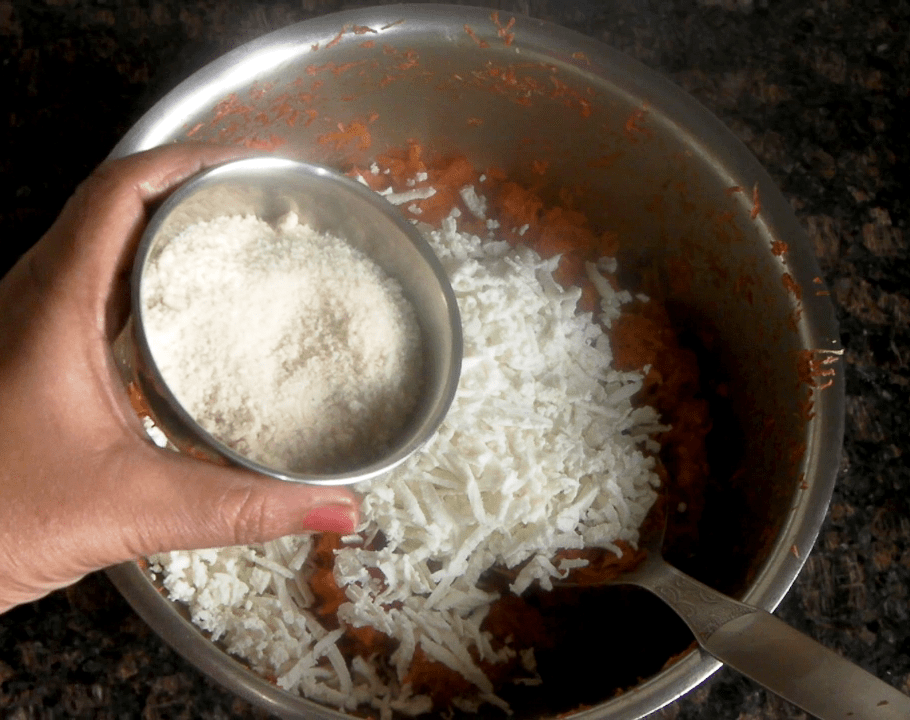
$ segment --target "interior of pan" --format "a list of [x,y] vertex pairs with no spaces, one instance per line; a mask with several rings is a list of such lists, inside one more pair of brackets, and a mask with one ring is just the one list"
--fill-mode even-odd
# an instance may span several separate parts
[[[533,184],[556,203],[570,197],[597,227],[619,235],[622,276],[628,286],[660,296],[701,357],[715,423],[709,441],[712,469],[697,535],[681,534],[666,549],[670,559],[706,584],[771,610],[789,588],[812,545],[828,503],[840,448],[843,394],[836,325],[810,249],[788,205],[755,160],[717,120],[671,84],[591,39],[539,22],[449,6],[394,6],[324,17],[274,33],[240,49],[191,77],[146,114],[113,152],[120,155],[167,142],[195,140],[243,144],[290,157],[346,168],[368,165],[374,156],[416,140],[431,154],[463,153],[480,168],[496,168],[517,181]],[[608,588],[556,599],[573,605],[558,652],[540,657],[543,688],[509,697],[520,716],[556,715],[587,704],[586,717],[638,717],[665,704],[715,671],[717,663],[690,651],[692,636],[660,602],[635,590]],[[162,635],[206,671],[248,697],[284,715],[301,711],[332,716],[222,661],[175,614],[135,565],[116,569],[113,578]],[[617,689],[633,688],[610,701]]]

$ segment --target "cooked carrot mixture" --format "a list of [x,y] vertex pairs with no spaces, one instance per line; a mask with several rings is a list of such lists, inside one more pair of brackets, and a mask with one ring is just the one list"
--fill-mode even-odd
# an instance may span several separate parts
[[[433,186],[436,194],[401,208],[407,216],[429,224],[438,224],[457,207],[462,211],[462,226],[478,234],[486,229],[481,219],[472,228],[472,216],[459,191],[470,184],[491,203],[488,214],[500,221],[502,239],[531,247],[545,257],[562,256],[555,278],[564,285],[582,288],[579,312],[594,311],[598,296],[585,271],[585,262],[616,255],[620,240],[613,233],[593,231],[584,215],[569,207],[547,207],[537,192],[505,179],[502,173],[492,169],[482,175],[463,156],[430,163],[420,145],[414,143],[376,158],[379,174],[360,168],[353,169],[376,191],[404,192],[414,188],[407,183],[425,172],[426,180],[415,183],[417,187]],[[685,507],[692,531],[700,513],[701,493],[708,470],[705,438],[711,426],[707,402],[700,398],[699,366],[695,354],[681,346],[665,307],[658,301],[632,303],[611,329],[615,366],[621,370],[649,369],[635,403],[654,406],[671,429],[657,438],[663,447],[656,467],[667,489],[659,513]],[[495,638],[513,638],[517,648],[543,647],[555,641],[547,634],[540,613],[521,598],[507,593],[491,607],[484,626]],[[471,691],[471,683],[455,671],[428,658],[418,646],[406,679],[417,693],[430,694],[438,708],[447,708],[452,699]],[[644,552],[621,543],[622,556],[603,549],[565,550],[559,556],[589,559],[589,566],[574,571],[571,580],[578,584],[595,584],[614,577],[643,560]],[[330,618],[347,598],[335,583],[332,573],[333,553],[340,543],[337,536],[323,535],[314,554],[310,583],[318,599],[317,614]],[[347,628],[345,642],[347,651],[367,657],[375,653],[389,653],[394,649],[390,638],[371,628]],[[507,664],[482,667],[494,684],[505,682],[512,667]]]
[[330,621],[335,620],[336,627],[335,615],[338,609],[347,599],[343,590],[338,587],[333,575],[334,553],[340,545],[340,536],[333,533],[325,533],[319,536],[314,550],[310,557],[311,569],[308,579],[309,584],[317,600],[314,610],[320,617]]
[[437,707],[443,708],[449,706],[454,698],[471,694],[472,683],[460,674],[442,663],[429,659],[419,645],[414,653],[409,671],[405,677],[403,682],[409,682],[417,693],[430,695]]
[[687,522],[674,528],[681,542],[684,535],[693,536],[703,508],[705,480],[709,472],[705,439],[711,427],[708,402],[702,397],[698,361],[694,352],[681,346],[665,307],[654,300],[647,303],[638,303],[620,317],[615,324],[612,337],[615,366],[622,370],[641,369],[650,365],[643,388],[635,400],[643,405],[650,405],[659,411],[663,421],[672,428],[657,438],[662,447],[660,459],[667,472],[666,488],[667,511],[672,513],[675,508],[685,508]]

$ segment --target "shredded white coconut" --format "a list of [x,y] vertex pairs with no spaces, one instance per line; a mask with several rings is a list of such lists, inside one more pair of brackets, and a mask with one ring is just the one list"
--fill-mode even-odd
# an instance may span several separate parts
[[[484,589],[480,577],[494,565],[520,568],[511,590],[519,594],[536,581],[545,588],[585,560],[552,561],[558,550],[593,546],[617,550],[617,540],[636,545],[639,526],[655,498],[658,479],[645,449],[653,447],[652,434],[664,430],[653,408],[633,408],[629,398],[642,387],[642,373],[614,371],[608,336],[591,315],[576,312],[580,289],[563,289],[552,277],[559,258],[544,260],[532,251],[495,240],[492,223],[485,238],[459,232],[455,212],[438,228],[422,227],[452,281],[462,317],[465,346],[460,388],[437,435],[402,467],[357,489],[362,495],[364,545],[344,544],[336,553],[334,573],[348,600],[337,613],[343,624],[374,627],[398,641],[388,666],[356,657],[346,663],[328,648],[336,636],[320,628],[308,608],[305,579],[272,568],[269,587],[262,593],[263,577],[254,574],[306,551],[309,538],[291,538],[257,548],[167,554],[157,560],[172,597],[188,603],[195,622],[218,637],[259,672],[277,677],[280,686],[346,710],[360,704],[370,705],[386,720],[395,712],[414,715],[431,710],[431,698],[415,695],[404,680],[418,646],[430,658],[458,671],[476,687],[475,696],[455,699],[455,707],[473,713],[485,702],[509,711],[478,664],[518,657],[526,673],[515,682],[540,683],[533,652],[494,642],[482,623],[498,594]],[[615,292],[593,264],[587,270],[601,297],[598,320],[609,326],[629,294]],[[487,204],[471,187],[461,195],[479,213]],[[366,549],[377,535],[385,540],[380,549]],[[223,603],[212,605],[214,592]]]
[[151,351],[166,382],[189,414],[223,443],[266,465],[289,471],[326,471],[377,455],[388,444],[415,406],[422,362],[419,325],[399,286],[370,259],[343,240],[300,224],[291,212],[272,226],[254,216],[225,216],[194,224],[167,243],[148,265],[143,280],[144,325]]

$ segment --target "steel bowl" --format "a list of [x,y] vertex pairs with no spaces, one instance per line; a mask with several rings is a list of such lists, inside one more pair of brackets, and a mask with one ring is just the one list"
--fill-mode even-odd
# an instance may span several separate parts
[[[152,216],[139,243],[131,275],[132,315],[124,348],[118,351],[157,425],[177,448],[214,461],[226,462],[283,480],[318,485],[350,484],[371,479],[398,466],[431,437],[443,420],[457,388],[462,356],[461,324],[455,296],[444,270],[423,236],[403,217],[398,209],[358,182],[321,166],[275,157],[259,157],[230,162],[198,174],[169,196]],[[414,410],[381,453],[360,458],[334,471],[295,471],[267,466],[220,441],[197,422],[174,394],[162,376],[145,329],[143,294],[145,270],[166,245],[190,225],[225,215],[252,215],[272,224],[291,211],[316,231],[336,234],[371,259],[398,283],[415,313],[421,331],[423,355],[421,386]]]
[[[410,5],[361,10],[323,17],[277,31],[234,51],[196,73],[151,109],[114,149],[115,156],[189,139],[273,149],[277,154],[343,168],[368,164],[375,156],[415,139],[434,154],[461,153],[481,168],[493,167],[555,199],[568,197],[597,227],[618,234],[624,280],[633,287],[644,278],[661,290],[666,306],[711,341],[710,372],[727,379],[714,424],[722,433],[696,545],[684,569],[710,585],[762,609],[773,610],[791,586],[811,549],[828,506],[839,461],[843,430],[844,384],[837,323],[810,246],[790,207],[757,161],[722,123],[673,84],[629,58],[592,39],[548,23],[455,6]],[[599,594],[587,605],[577,644],[559,648],[543,674],[551,694],[515,708],[518,718],[573,713],[585,718],[639,718],[687,693],[718,669],[720,663],[690,648],[691,638],[678,628],[661,603],[637,595],[625,605],[621,621]],[[345,718],[341,713],[286,693],[253,674],[198,632],[176,606],[160,596],[138,564],[116,567],[110,575],[126,597],[159,634],[198,667],[245,698],[283,717]],[[617,686],[609,676],[624,663],[645,680]]]

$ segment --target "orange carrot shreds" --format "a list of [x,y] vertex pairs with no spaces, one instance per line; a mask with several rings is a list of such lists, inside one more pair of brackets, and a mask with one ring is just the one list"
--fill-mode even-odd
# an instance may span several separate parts
[[622,371],[637,370],[649,365],[653,367],[658,356],[666,348],[669,338],[663,336],[667,331],[651,318],[638,313],[624,313],[613,322],[612,347],[615,368]]
[[242,141],[243,145],[250,149],[270,152],[274,150],[285,143],[285,139],[271,133],[268,137],[254,136],[246,138]]
[[588,256],[592,243],[592,233],[586,226],[586,220],[584,216],[577,212],[556,207],[548,210],[541,219],[541,230],[534,248],[544,257],[552,257],[553,255],[574,252]]
[[549,162],[538,160],[534,160],[531,164],[531,168],[533,173],[543,176],[547,173],[549,166]]
[[331,132],[318,136],[317,141],[321,144],[330,144],[334,145],[336,150],[340,150],[348,147],[355,147],[360,150],[366,150],[371,146],[372,142],[371,133],[365,124],[356,121],[351,123],[346,128],[343,124],[339,123],[337,132]]
[[802,291],[799,285],[789,273],[784,273],[782,276],[782,282],[784,286],[797,300],[801,300],[802,295]]
[[326,46],[326,50],[338,44],[341,40],[344,34],[347,32],[348,28],[349,27],[345,26],[339,32],[334,39],[329,42]]
[[340,536],[333,533],[324,533],[319,535],[311,556],[312,572],[308,579],[309,584],[316,598],[314,610],[320,617],[337,622],[336,613],[341,604],[347,600],[343,590],[338,587],[333,574],[334,560],[334,553],[340,546]]
[[231,93],[214,108],[214,117],[212,123],[216,123],[228,115],[238,114],[243,115],[248,115],[253,109],[249,106],[243,105],[235,93]]
[[783,241],[778,240],[771,243],[771,247],[772,253],[776,256],[780,257],[784,255],[788,252],[788,244]]
[[661,445],[660,459],[668,476],[665,486],[670,513],[676,507],[685,508],[686,522],[675,524],[674,548],[694,547],[698,536],[698,521],[704,506],[704,487],[710,471],[705,440],[712,426],[709,403],[701,396],[701,383],[698,359],[694,352],[680,345],[677,333],[664,306],[652,300],[646,304],[635,306],[614,321],[612,339],[615,366],[619,369],[640,369],[646,365],[651,365],[642,389],[634,400],[637,405],[650,405],[660,413],[661,421],[671,427],[657,438]]
[[375,160],[378,166],[384,169],[397,189],[403,188],[407,181],[419,174],[427,171],[427,167],[423,159],[423,148],[419,144],[411,142],[404,149],[395,149],[384,154],[378,155]]
[[521,648],[533,647],[540,648],[552,646],[553,642],[552,636],[547,630],[542,616],[539,611],[520,597],[510,594],[504,594],[491,605],[483,624],[482,629],[490,632],[494,638],[504,638],[513,637]]
[[579,286],[582,291],[582,298],[579,302],[579,309],[583,312],[589,312],[594,310],[598,297],[596,289],[588,280],[586,276],[585,261],[582,257],[573,253],[563,255],[553,275],[555,281],[564,287]]
[[140,417],[146,417],[150,416],[150,409],[147,403],[145,396],[138,386],[135,382],[130,382],[127,388],[129,401],[134,412]]
[[319,565],[332,566],[334,563],[334,553],[341,545],[340,536],[335,533],[321,533],[318,537],[313,554],[314,562]]
[[310,586],[319,601],[313,608],[315,614],[328,621],[334,620],[338,609],[347,599],[344,593],[337,585],[331,568],[316,568],[308,578]]
[[634,109],[628,118],[625,124],[625,128],[626,134],[629,140],[634,143],[651,135],[651,131],[645,123],[649,110],[647,103],[638,108]]
[[433,698],[434,704],[438,707],[449,707],[453,698],[469,695],[473,687],[472,683],[459,673],[440,662],[429,659],[422,648],[418,646],[415,652],[408,672],[403,679],[403,683],[410,683],[415,694],[426,694]]
[[382,162],[379,164],[386,170],[382,174],[387,177],[392,185],[397,185],[400,178],[407,176],[407,162],[405,158],[393,156],[382,157]]
[[540,197],[514,182],[503,182],[494,200],[503,227],[510,228],[520,228],[527,225],[531,228],[536,228],[543,203]]
[[[513,232],[509,238],[513,242],[529,246],[546,258],[561,254],[561,261],[554,274],[555,280],[565,287],[579,286],[583,293],[578,306],[580,311],[589,312],[595,310],[599,295],[586,274],[586,262],[615,256],[619,246],[618,237],[614,232],[594,232],[588,225],[587,219],[582,213],[559,206],[544,210],[544,203],[534,191],[512,182],[498,182],[499,187],[493,198],[494,212],[507,230]],[[615,285],[615,279],[606,278]]]
[[676,333],[663,305],[653,300],[648,303],[630,308],[614,321],[611,340],[616,368],[622,370],[638,370],[651,366],[638,397],[640,403],[654,406],[663,414],[670,408],[678,407],[679,403],[694,395],[700,386],[698,360],[693,352],[680,346]]
[[433,175],[433,185],[437,186],[441,185],[458,190],[463,187],[473,183],[476,179],[478,175],[473,165],[466,158],[460,157],[452,160]]
[[465,24],[464,26],[464,30],[474,41],[479,47],[484,49],[489,47],[489,45],[486,41],[481,39],[469,25]]
[[406,156],[408,172],[413,176],[420,172],[424,172],[428,169],[423,158],[423,147],[416,143],[409,143]]
[[419,57],[415,50],[407,50],[404,54],[405,60],[397,66],[397,70],[404,71],[409,70],[419,65]]
[[431,224],[438,224],[450,214],[453,208],[460,204],[460,197],[457,190],[445,185],[435,185],[436,193],[430,197],[422,200],[415,201],[414,205],[420,210],[412,216],[423,222]]
[[383,191],[390,187],[391,182],[389,176],[383,173],[373,173],[369,170],[354,166],[349,175],[349,176],[363,181],[368,187],[376,192]]
[[701,485],[708,472],[708,465],[703,443],[704,437],[711,428],[708,403],[700,398],[690,398],[678,403],[673,425],[670,430],[661,436],[661,442],[667,449],[664,458],[673,479],[674,485],[678,488],[690,488]]
[[390,637],[369,625],[359,627],[346,627],[343,643],[344,649],[352,656],[356,655],[367,659],[373,656],[386,654],[393,650],[394,643]]
[[623,554],[619,557],[613,551],[597,548],[590,548],[574,550],[566,550],[559,552],[556,559],[577,559],[582,558],[588,560],[589,565],[573,569],[568,580],[573,585],[596,585],[613,580],[641,563],[646,558],[646,552],[640,549],[636,550],[622,540],[617,543]]
[[491,19],[498,28],[498,36],[504,40],[506,46],[510,46],[514,40],[515,36],[515,33],[511,31],[516,22],[515,17],[511,17],[509,21],[504,25],[500,22],[499,13],[495,10],[491,15]]

